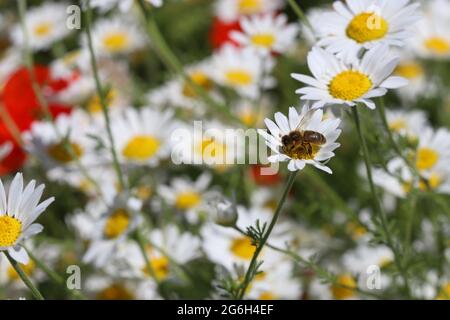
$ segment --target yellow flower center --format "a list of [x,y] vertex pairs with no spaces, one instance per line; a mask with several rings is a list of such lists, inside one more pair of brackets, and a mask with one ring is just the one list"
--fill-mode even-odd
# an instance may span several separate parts
[[114,212],[111,215],[106,221],[103,232],[105,237],[109,239],[114,239],[118,237],[124,233],[128,229],[130,222],[130,216],[128,212],[124,209],[119,209]]
[[398,120],[391,121],[389,124],[389,126],[390,130],[398,133],[408,128],[408,126],[407,122],[403,119],[396,119]]
[[[166,279],[169,273],[169,262],[168,258],[161,256],[163,257],[154,257],[150,259],[150,263],[153,271],[155,275],[158,280],[162,280]],[[146,274],[148,274],[148,270],[147,266],[145,266]]]
[[[33,272],[35,271],[36,267],[35,263],[31,260],[30,260],[28,264],[20,264],[20,266],[22,270],[28,276],[32,276]],[[8,277],[12,280],[20,280],[20,277],[12,266],[9,266],[8,271],[7,269],[8,275]]]
[[359,43],[363,43],[367,42],[381,39],[385,37],[389,30],[389,26],[387,21],[382,17],[374,13],[361,13],[353,18],[347,27],[346,32],[347,36],[352,39]]
[[8,247],[14,245],[19,237],[21,233],[22,229],[22,223],[18,219],[5,215],[0,217],[0,247]]
[[202,156],[202,158],[207,159],[217,159],[218,161],[223,160],[223,162],[225,162],[226,150],[226,146],[223,144],[215,140],[211,139],[206,139],[202,141],[202,142],[198,149],[200,149],[198,151]]
[[153,194],[153,190],[151,187],[147,186],[141,186],[137,189],[136,193],[137,197],[142,200],[147,200],[151,198]]
[[347,232],[351,235],[354,240],[360,239],[363,236],[367,234],[367,229],[362,225],[358,223],[353,222],[349,222],[348,224],[347,222],[346,228]]
[[152,136],[136,136],[128,142],[128,143],[125,147],[122,152],[123,156],[129,160],[140,161],[144,161],[149,159],[153,157],[158,151],[160,147],[160,141],[156,138]]
[[332,293],[334,298],[340,300],[350,298],[355,295],[354,294],[354,290],[356,287],[356,283],[354,279],[351,275],[340,275],[337,280],[336,284],[332,285],[331,290]]
[[246,14],[244,15],[253,14],[259,12],[262,8],[262,1],[260,0],[239,0],[238,6],[238,10],[240,14]]
[[427,170],[432,168],[435,166],[439,159],[439,155],[435,150],[428,148],[420,148],[417,153],[416,164],[417,169],[422,170]]
[[426,191],[430,189],[433,190],[437,189],[442,183],[443,181],[442,177],[436,173],[432,173],[428,179],[426,180],[422,180],[422,178],[419,182],[419,186],[418,186],[421,191]]
[[360,98],[369,91],[372,87],[373,83],[368,76],[358,71],[348,70],[336,75],[329,85],[329,92],[334,98],[347,101],[352,101],[356,99]]
[[[211,80],[205,73],[201,72],[195,72],[190,75],[190,77],[191,81],[206,91],[210,91],[211,90],[213,86],[213,82]],[[182,91],[184,96],[188,97],[193,98],[197,97],[197,93],[193,87],[192,89],[192,85],[188,83],[185,83]]]
[[233,239],[230,249],[233,254],[238,257],[245,260],[251,260],[256,249],[256,248],[252,243],[251,239],[247,237],[243,237],[241,238]]
[[54,144],[49,147],[47,151],[51,158],[56,161],[63,164],[67,164],[82,156],[84,152],[82,148],[79,144],[74,143],[70,143],[60,142],[61,143]]
[[176,200],[176,204],[175,204],[178,209],[185,210],[195,208],[201,201],[201,197],[199,193],[195,192],[185,192],[178,195]]
[[260,47],[267,48],[271,48],[274,44],[276,39],[274,35],[272,34],[267,33],[265,34],[257,34],[251,37],[251,41],[253,45]]
[[276,300],[276,296],[272,293],[267,291],[262,293],[261,293],[259,297],[259,300]]
[[107,50],[113,53],[117,53],[125,50],[129,45],[129,36],[127,33],[123,32],[112,32],[108,34],[107,34],[103,40],[104,45]]
[[53,25],[49,22],[43,22],[35,26],[34,30],[34,34],[38,37],[42,38],[47,36],[51,33],[53,29]]
[[[87,105],[87,109],[90,113],[94,114],[99,113],[103,110],[102,109],[101,101],[98,95],[94,95],[88,102]],[[106,104],[108,108],[113,104],[117,96],[117,91],[113,89],[108,91],[108,93],[106,97]]]
[[431,37],[425,41],[425,47],[434,53],[438,55],[442,55],[450,53],[450,42],[447,40],[441,37]]
[[410,62],[411,63],[407,63],[399,64],[395,70],[394,73],[399,76],[409,79],[415,79],[423,75],[424,74],[424,70],[422,66],[418,63]]
[[232,86],[244,86],[249,85],[251,84],[253,80],[252,75],[248,72],[244,70],[240,69],[234,69],[228,71],[225,76],[226,78],[227,83]]
[[119,284],[114,284],[106,288],[99,293],[98,292],[97,299],[100,300],[132,300],[134,299],[134,295],[126,288],[123,285]]

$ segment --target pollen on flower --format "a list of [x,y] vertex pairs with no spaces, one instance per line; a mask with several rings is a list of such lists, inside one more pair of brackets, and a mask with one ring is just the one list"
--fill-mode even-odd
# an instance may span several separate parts
[[252,258],[256,248],[252,243],[251,239],[247,237],[243,237],[239,238],[233,239],[230,249],[233,254],[238,257],[245,260],[249,260]]
[[178,209],[185,210],[193,208],[197,206],[201,201],[201,197],[199,193],[195,192],[183,192],[178,195],[175,204]]
[[107,50],[113,53],[119,52],[125,50],[129,45],[129,36],[124,32],[113,32],[108,34],[107,34],[103,40],[104,45]]
[[262,5],[262,0],[239,0],[238,6],[238,10],[240,14],[242,14],[247,15],[256,13],[261,9]]
[[341,73],[334,77],[334,79],[330,82],[329,87],[329,92],[334,98],[343,100],[347,101],[351,101],[360,98],[365,94],[371,89],[373,84],[370,78],[366,75],[358,71],[350,70]]
[[439,154],[434,150],[433,149],[424,147],[425,148],[420,148],[417,153],[416,164],[417,169],[420,170],[427,170],[432,168],[435,166],[439,159]]
[[[211,80],[205,73],[201,72],[195,72],[189,75],[191,81],[206,91],[210,91],[211,90],[213,86],[213,82]],[[193,98],[197,97],[197,93],[193,87],[192,89],[192,85],[186,82],[183,87],[183,91],[182,91],[184,96]]]
[[147,136],[141,135],[143,136],[137,136],[130,140],[126,145],[122,151],[122,155],[129,160],[140,161],[144,161],[149,159],[153,157],[158,151],[160,147],[160,141],[156,138],[152,136]]
[[402,77],[409,79],[415,79],[423,75],[424,74],[424,70],[422,66],[418,63],[410,62],[411,63],[407,63],[399,64],[395,70],[394,73],[395,74]]
[[61,143],[54,144],[49,147],[47,151],[50,157],[58,162],[63,164],[67,164],[75,160],[75,156],[77,158],[81,157],[84,153],[83,148],[79,144],[75,143],[71,143],[59,142]]
[[230,70],[225,74],[226,80],[229,85],[236,86],[244,86],[249,85],[252,83],[253,79],[251,74],[244,70],[236,69],[232,70]]
[[22,227],[22,223],[18,219],[5,215],[0,217],[0,247],[8,247],[14,245],[18,239],[21,233]]
[[275,37],[274,35],[269,33],[264,33],[266,34],[257,34],[251,37],[251,41],[253,45],[260,47],[267,48],[271,48],[275,42]]
[[130,216],[126,209],[119,209],[114,212],[111,215],[107,220],[105,224],[103,232],[106,238],[110,239],[114,239],[118,237],[124,233],[128,229],[130,222]]
[[346,32],[347,36],[352,39],[359,43],[363,43],[367,42],[381,39],[385,37],[389,30],[389,25],[387,21],[382,17],[374,13],[361,13],[353,18],[347,27]]
[[346,274],[344,275],[340,275],[337,279],[337,280],[336,284],[332,284],[331,291],[335,299],[339,299],[339,300],[351,298],[355,294],[356,282],[354,278],[350,275]]
[[446,54],[450,52],[450,42],[447,40],[441,37],[432,37],[428,39],[427,39],[424,44],[427,49],[438,55],[441,55]]

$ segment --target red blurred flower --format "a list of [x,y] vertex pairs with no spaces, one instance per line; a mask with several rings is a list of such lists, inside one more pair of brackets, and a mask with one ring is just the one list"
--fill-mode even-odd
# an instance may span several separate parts
[[13,148],[11,152],[4,159],[0,161],[0,176],[6,175],[9,174],[14,173],[20,170],[25,163],[27,156],[26,154],[21,147],[16,144],[13,143]]
[[257,185],[262,185],[269,186],[278,184],[281,180],[281,177],[279,173],[277,173],[273,175],[265,175],[261,174],[261,170],[266,166],[260,165],[252,165],[250,173],[252,178]]
[[241,31],[241,29],[239,21],[231,22],[224,22],[216,17],[213,22],[210,33],[210,41],[214,49],[220,49],[224,45],[228,43],[233,45],[238,46],[238,44],[230,38],[232,31]]

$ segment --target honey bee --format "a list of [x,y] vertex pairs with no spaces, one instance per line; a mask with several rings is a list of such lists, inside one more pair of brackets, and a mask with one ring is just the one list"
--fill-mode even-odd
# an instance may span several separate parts
[[313,112],[308,112],[305,116],[294,131],[290,132],[288,135],[284,135],[281,140],[282,142],[282,149],[283,153],[296,158],[303,159],[307,158],[312,159],[317,148],[324,145],[327,141],[324,135],[318,132],[313,131],[309,130],[302,130],[299,128],[303,127],[306,122],[310,120]]

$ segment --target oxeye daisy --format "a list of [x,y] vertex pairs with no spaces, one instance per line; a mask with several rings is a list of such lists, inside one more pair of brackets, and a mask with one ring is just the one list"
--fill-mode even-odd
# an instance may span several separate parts
[[146,38],[136,24],[127,17],[116,16],[111,18],[98,21],[94,26],[92,33],[93,44],[96,53],[107,56],[127,54],[140,49],[145,46]]
[[[120,161],[126,164],[135,165],[143,165],[156,166],[160,160],[167,158],[170,153],[169,138],[174,127],[174,123],[172,119],[172,111],[161,112],[153,110],[148,107],[145,107],[140,110],[129,108],[123,112],[115,113],[112,118],[112,124],[115,146]],[[104,139],[105,143],[108,144],[108,140]]]
[[418,24],[416,30],[416,36],[411,41],[412,48],[416,54],[423,58],[442,59],[450,59],[450,35],[447,33],[450,28],[450,18],[446,19],[439,18],[436,13],[429,10]]
[[341,56],[345,59],[356,57],[363,49],[369,49],[376,45],[382,44],[390,46],[403,46],[406,40],[413,35],[412,30],[412,26],[420,19],[419,4],[406,0],[387,1],[383,0],[349,0],[345,2],[337,1],[333,4],[334,11],[322,17],[327,21],[320,31],[320,38],[317,44],[318,46],[325,47],[330,51]]
[[329,104],[344,104],[350,106],[354,106],[359,103],[364,104],[372,110],[376,107],[371,98],[378,97],[385,95],[389,89],[395,89],[404,86],[408,83],[406,79],[396,76],[391,76],[400,59],[390,54],[387,46],[379,46],[367,51],[361,61],[356,59],[351,63],[346,63],[327,51],[318,47],[314,47],[308,55],[308,65],[313,77],[301,74],[292,74],[293,78],[309,86],[297,90],[296,93],[301,95],[301,100],[310,100],[315,101],[313,108],[319,108]]
[[386,114],[389,127],[392,132],[398,135],[406,138],[412,142],[417,141],[418,137],[428,125],[428,122],[425,113],[421,111],[396,111],[388,111]]
[[234,89],[240,94],[245,97],[254,98],[258,96],[261,87],[265,88],[274,84],[270,79],[263,78],[264,73],[270,71],[273,61],[270,59],[263,59],[252,50],[248,49],[242,49],[236,48],[230,45],[225,45],[213,58],[212,67],[212,74],[216,82],[220,84]]
[[96,214],[98,217],[98,212],[92,212],[94,219],[88,219],[83,222],[88,223],[90,221],[95,221],[91,229],[90,239],[90,245],[82,260],[87,263],[92,263],[99,268],[105,266],[108,261],[113,258],[115,251],[119,245],[125,241],[130,233],[134,231],[142,220],[138,212],[141,207],[141,203],[133,198],[127,198],[127,194],[120,194],[115,197],[110,205],[106,207],[106,212],[101,215],[99,219],[95,219]]
[[235,21],[239,19],[239,17],[244,16],[274,12],[283,7],[285,2],[282,0],[219,0],[215,6],[215,13],[222,21],[229,22]]
[[50,198],[39,204],[41,198],[45,187],[43,184],[36,187],[36,182],[32,181],[24,188],[23,176],[20,173],[16,175],[9,188],[8,196],[7,196],[2,182],[0,179],[0,251],[7,251],[13,259],[23,264],[27,264],[29,260],[28,254],[20,244],[25,240],[39,233],[43,230],[43,226],[34,222],[54,200],[54,198]]
[[402,77],[408,80],[408,85],[397,90],[397,93],[401,99],[407,102],[414,102],[418,97],[432,95],[436,90],[436,89],[432,82],[428,81],[426,73],[425,66],[417,59],[409,57],[402,57],[402,58],[394,71],[394,75]]
[[185,213],[187,220],[192,223],[198,222],[200,213],[205,209],[205,199],[207,196],[207,190],[211,181],[211,176],[208,174],[203,174],[194,182],[186,178],[176,178],[172,180],[170,186],[160,185],[158,188],[158,193],[164,200],[168,204],[175,207],[179,211]]
[[450,131],[446,129],[442,128],[435,131],[434,129],[428,128],[419,135],[418,147],[415,156],[415,162],[417,170],[421,172],[432,172],[438,168],[445,167],[448,169],[448,165],[450,162]]
[[[207,223],[202,228],[201,233],[203,240],[203,249],[210,260],[225,267],[229,270],[233,270],[236,265],[244,266],[248,266],[252,258],[255,251],[255,247],[249,237],[243,235],[232,228],[220,226],[212,223]],[[237,207],[238,215],[238,220],[236,225],[243,230],[255,225],[256,221],[260,219],[261,225],[270,221],[273,215],[270,210],[259,208],[252,208],[248,209],[240,206]],[[271,244],[283,247],[290,241],[290,235],[286,230],[290,227],[285,223],[280,223],[275,226],[274,231],[271,236]],[[261,254],[261,258],[264,262],[262,270],[269,268],[275,264],[277,264],[284,258],[279,253],[269,248],[265,248]]]
[[299,31],[299,28],[297,24],[288,24],[288,20],[286,15],[282,14],[275,15],[271,14],[266,14],[268,15],[246,17],[242,17],[239,21],[243,32],[236,31],[231,34],[232,39],[244,46],[251,47],[261,54],[266,55],[272,52],[275,53],[284,53],[292,46]]
[[279,112],[275,114],[275,122],[269,119],[264,119],[270,134],[264,130],[258,130],[259,134],[266,140],[266,143],[274,153],[268,159],[271,163],[289,161],[288,168],[291,171],[303,170],[306,164],[314,165],[317,168],[331,174],[333,172],[324,163],[330,160],[335,155],[333,151],[341,145],[335,142],[341,133],[341,129],[337,129],[340,123],[340,119],[324,119],[323,110],[311,110],[306,104],[300,114],[292,106],[289,110],[289,118]]
[[[70,34],[71,30],[66,27],[67,14],[66,12],[68,5],[63,3],[46,3],[41,6],[29,10],[25,17],[25,21],[28,40],[30,48],[35,51],[48,49],[56,42]],[[21,25],[17,25],[13,30],[11,36],[13,41],[17,46],[22,47],[26,43]]]

